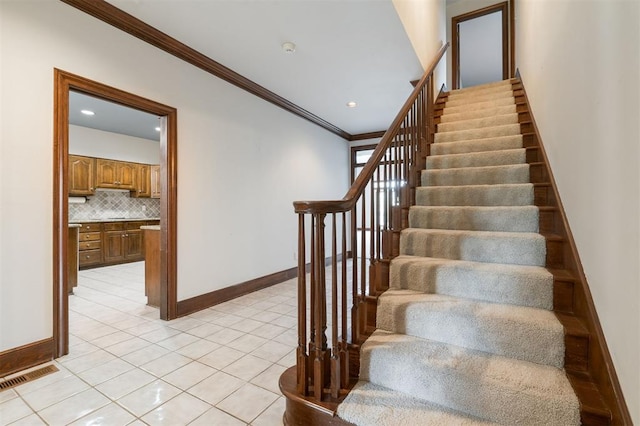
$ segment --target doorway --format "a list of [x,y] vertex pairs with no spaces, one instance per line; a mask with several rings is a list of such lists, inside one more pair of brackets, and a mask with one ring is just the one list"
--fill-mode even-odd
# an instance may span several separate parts
[[67,269],[68,241],[68,164],[69,142],[69,96],[71,90],[152,114],[160,117],[160,225],[160,319],[169,320],[177,317],[177,186],[177,109],[147,99],[55,68],[54,75],[54,224],[54,241],[53,322],[54,358],[59,357],[68,353],[69,344],[68,295],[68,273]]
[[453,17],[451,24],[452,46],[452,89],[458,89],[503,80],[513,76],[515,71],[514,44],[514,19],[513,0],[501,3]]

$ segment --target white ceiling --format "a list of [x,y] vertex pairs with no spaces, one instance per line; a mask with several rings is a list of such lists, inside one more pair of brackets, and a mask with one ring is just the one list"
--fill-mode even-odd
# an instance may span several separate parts
[[[422,68],[393,6],[391,0],[167,0],[108,0],[115,6],[151,25],[218,62],[351,134],[383,130],[387,128],[412,90],[411,81],[421,77]],[[280,46],[286,41],[293,41],[297,47],[294,53],[286,54]],[[356,101],[359,106],[350,109],[345,105],[350,101]]]

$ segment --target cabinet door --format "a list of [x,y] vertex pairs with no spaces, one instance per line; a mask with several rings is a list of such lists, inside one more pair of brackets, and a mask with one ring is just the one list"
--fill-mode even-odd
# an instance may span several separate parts
[[138,229],[139,230],[130,230],[126,231],[126,235],[125,242],[126,246],[125,255],[125,259],[130,260],[138,259],[141,260],[143,259],[143,235],[142,231]]
[[75,196],[92,195],[94,194],[95,168],[95,159],[88,157],[69,155],[68,162],[68,171],[69,195]]
[[126,235],[124,231],[116,230],[118,231],[105,231],[104,233],[103,254],[105,263],[121,261],[124,259],[126,243],[125,243]]
[[150,171],[151,166],[146,164],[138,164],[137,167],[138,171],[137,182],[137,189],[131,193],[132,197],[140,198],[144,197],[147,198],[151,196],[151,189],[150,185],[151,169]]
[[118,188],[136,190],[136,186],[138,170],[138,165],[133,163],[119,162],[118,167]]
[[161,191],[160,170],[160,165],[153,165],[150,170],[151,174],[150,180],[151,192],[150,194],[151,198],[160,198]]
[[117,161],[101,159],[97,159],[96,164],[96,187],[107,188],[119,188],[119,175],[118,177],[119,169],[119,165]]

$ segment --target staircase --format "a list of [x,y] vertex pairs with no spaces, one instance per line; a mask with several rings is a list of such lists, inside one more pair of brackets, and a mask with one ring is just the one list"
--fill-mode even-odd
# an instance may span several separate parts
[[429,157],[408,216],[409,227],[400,233],[399,255],[390,262],[389,289],[379,297],[376,315],[376,329],[361,347],[359,381],[336,410],[340,418],[356,425],[443,424],[480,425],[491,424],[580,425],[581,405],[565,372],[565,334],[563,326],[554,313],[554,275],[545,268],[549,259],[553,260],[553,241],[539,233],[540,211],[535,205],[536,189],[532,182],[511,80],[450,92],[443,110]]

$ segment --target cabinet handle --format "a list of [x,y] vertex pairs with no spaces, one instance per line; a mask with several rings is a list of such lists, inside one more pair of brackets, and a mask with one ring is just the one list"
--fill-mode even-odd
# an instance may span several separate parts
[[88,255],[87,254],[85,258],[88,259],[91,257]]
[[125,236],[125,234],[122,234],[121,237],[124,238]]

